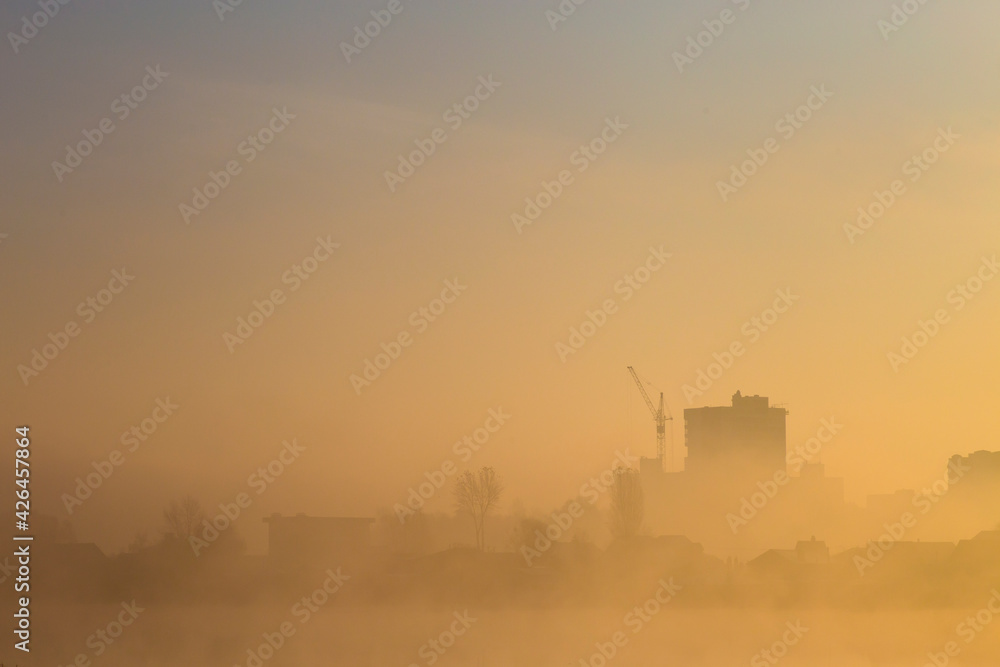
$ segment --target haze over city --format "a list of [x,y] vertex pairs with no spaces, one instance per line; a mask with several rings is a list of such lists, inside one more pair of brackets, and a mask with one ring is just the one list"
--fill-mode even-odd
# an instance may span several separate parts
[[[453,4],[429,0],[133,3],[19,0],[1,7],[4,144],[0,182],[7,213],[0,223],[0,306],[4,324],[0,412],[8,428],[31,426],[31,511],[53,544],[73,545],[122,576],[79,604],[117,603],[132,589],[169,597],[158,558],[203,535],[188,519],[208,520],[237,506],[218,572],[271,572],[286,520],[290,546],[311,533],[293,519],[369,521],[316,528],[361,543],[366,580],[343,589],[370,610],[396,575],[419,582],[402,606],[473,594],[429,575],[460,560],[478,582],[492,572],[515,593],[537,571],[524,557],[525,538],[576,499],[587,516],[554,542],[586,545],[555,578],[572,582],[548,599],[588,615],[621,566],[643,573],[682,552],[702,590],[663,568],[636,589],[649,594],[673,574],[691,599],[719,601],[724,624],[738,625],[748,563],[776,550],[836,565],[900,518],[899,499],[921,520],[904,540],[951,544],[939,554],[949,575],[964,571],[961,542],[1000,528],[989,490],[995,479],[1000,228],[997,5],[981,0],[955,4],[892,0],[784,4],[757,0],[616,4],[590,0]],[[480,519],[461,500],[461,479],[494,473],[503,491]],[[793,480],[750,521],[739,510],[777,471]],[[884,650],[856,649],[868,664],[897,664],[911,631],[898,631]],[[972,491],[919,496],[969,465]],[[357,664],[404,664],[388,639],[388,656],[355,645]],[[241,652],[203,648],[183,658],[232,665]],[[876,604],[863,594],[849,603],[806,586],[827,607]],[[398,624],[421,634],[429,618],[399,610]],[[535,664],[576,664],[575,652],[554,649]],[[948,584],[936,599],[970,605],[966,589]],[[51,640],[47,658],[68,665],[74,652]],[[703,408],[750,411],[700,422]],[[531,624],[515,595],[508,622]],[[760,436],[757,419],[779,419],[781,428]],[[257,601],[257,579],[232,587]],[[368,634],[338,620],[336,637]],[[113,659],[154,662],[138,648]],[[925,522],[918,497],[936,497]],[[879,639],[846,629],[865,648]],[[692,664],[716,664],[692,648]],[[937,623],[937,607],[914,625]],[[903,580],[927,578],[900,565]]]

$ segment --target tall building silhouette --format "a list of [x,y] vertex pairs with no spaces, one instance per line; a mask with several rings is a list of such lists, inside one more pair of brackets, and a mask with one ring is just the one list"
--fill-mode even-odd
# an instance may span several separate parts
[[787,409],[770,406],[767,396],[743,396],[738,390],[732,397],[732,406],[691,408],[684,411],[687,456],[685,470],[691,474],[702,475],[717,473],[732,474],[741,470],[755,474],[761,471],[785,470],[786,456],[786,423]]

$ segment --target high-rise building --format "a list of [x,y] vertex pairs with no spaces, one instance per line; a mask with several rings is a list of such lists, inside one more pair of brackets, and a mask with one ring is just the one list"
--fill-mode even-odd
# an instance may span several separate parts
[[687,454],[685,470],[695,475],[726,474],[758,474],[762,471],[786,470],[786,409],[770,406],[768,398],[759,396],[744,396],[738,391],[732,396],[732,406],[692,408],[684,411]]

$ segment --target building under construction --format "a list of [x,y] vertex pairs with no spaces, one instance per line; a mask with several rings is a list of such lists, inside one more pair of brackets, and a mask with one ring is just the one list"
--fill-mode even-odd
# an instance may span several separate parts
[[770,406],[767,397],[743,395],[738,391],[732,396],[732,406],[692,408],[684,410],[686,457],[684,469],[692,474],[709,475],[721,472],[729,474],[741,471],[772,472],[785,469],[786,453],[786,409]]
[[[694,408],[684,410],[684,442],[686,451],[680,471],[673,471],[672,447],[666,444],[671,438],[665,427],[672,419],[661,394],[658,407],[649,397],[634,370],[629,369],[657,425],[657,457],[641,459],[640,472],[645,498],[646,525],[654,532],[685,535],[716,546],[740,544],[749,535],[751,540],[768,539],[784,534],[797,525],[822,525],[825,517],[840,516],[845,510],[843,480],[827,478],[821,464],[812,461],[791,478],[787,469],[786,408],[771,405],[768,397],[743,395],[739,390],[732,397],[731,405]],[[744,521],[749,530],[741,531]]]

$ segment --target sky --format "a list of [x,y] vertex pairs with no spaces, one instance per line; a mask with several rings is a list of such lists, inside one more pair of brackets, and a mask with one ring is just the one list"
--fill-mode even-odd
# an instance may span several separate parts
[[[231,500],[294,438],[305,450],[255,498],[242,530],[257,545],[270,512],[366,517],[397,502],[447,460],[464,467],[495,466],[506,482],[507,498],[541,511],[560,505],[622,450],[654,456],[655,427],[626,368],[631,365],[666,398],[681,468],[684,408],[728,404],[734,391],[768,396],[788,409],[788,445],[804,442],[830,417],[844,427],[820,454],[829,474],[845,478],[849,500],[923,485],[942,476],[949,455],[996,448],[998,281],[997,272],[1000,148],[995,2],[926,3],[910,16],[890,2],[585,2],[558,21],[559,2],[308,2],[176,3],[70,0],[28,39],[11,38],[40,5],[20,0],[0,8],[3,133],[0,186],[5,206],[0,235],[0,416],[33,430],[37,510],[72,520],[79,537],[116,550],[140,530],[157,530],[163,506],[189,493],[211,508]],[[88,499],[68,512],[64,496],[117,449],[124,460]],[[485,425],[492,409],[510,415],[468,462],[452,446]],[[121,436],[153,415],[159,398],[179,406],[132,452]],[[282,303],[241,343],[237,325],[278,289]],[[30,373],[33,354],[75,323],[80,328],[41,370]],[[377,377],[361,384],[366,366],[402,335],[409,342]],[[53,165],[88,136],[101,139],[72,170]],[[406,178],[386,178],[421,145],[434,148]],[[346,48],[373,19],[392,18],[363,48]],[[226,184],[196,215],[190,213],[213,176]],[[763,330],[751,318],[768,319],[780,291],[791,305]],[[573,329],[595,319],[602,322],[572,353]],[[903,339],[933,331],[905,364]],[[857,226],[859,207],[875,211],[892,202],[865,230]],[[709,382],[695,383],[719,356],[727,365]],[[547,205],[529,225],[524,221],[539,196]],[[443,491],[429,507],[451,510]],[[111,298],[98,313],[86,299]]]

